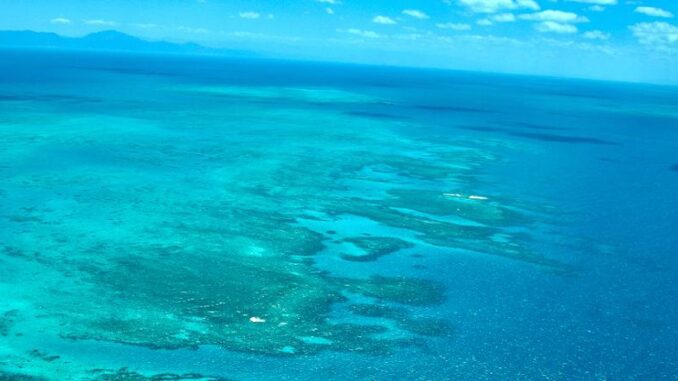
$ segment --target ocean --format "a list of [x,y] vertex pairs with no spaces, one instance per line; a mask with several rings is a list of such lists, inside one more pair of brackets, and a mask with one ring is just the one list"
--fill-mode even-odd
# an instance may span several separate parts
[[271,60],[55,51],[0,50],[0,380],[669,380],[678,378],[678,228],[678,87],[466,72]]

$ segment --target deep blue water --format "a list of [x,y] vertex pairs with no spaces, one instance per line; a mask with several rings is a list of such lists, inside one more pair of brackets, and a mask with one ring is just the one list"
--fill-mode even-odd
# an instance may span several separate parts
[[678,210],[678,87],[445,71],[257,60],[63,52],[0,51],[0,380],[141,380],[169,372],[179,378],[258,380],[312,380],[583,379],[675,379],[678,373],[677,232]]

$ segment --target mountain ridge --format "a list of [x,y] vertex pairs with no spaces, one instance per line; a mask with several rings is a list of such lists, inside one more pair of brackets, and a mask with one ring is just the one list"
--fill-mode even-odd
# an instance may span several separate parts
[[165,41],[155,41],[147,40],[114,30],[107,30],[88,34],[81,37],[68,37],[50,32],[39,32],[27,30],[6,30],[0,32],[0,47],[9,48],[39,48],[73,50],[94,51],[138,52],[149,53],[192,54],[234,56],[257,56],[256,53],[244,50],[210,48],[194,43],[176,43]]

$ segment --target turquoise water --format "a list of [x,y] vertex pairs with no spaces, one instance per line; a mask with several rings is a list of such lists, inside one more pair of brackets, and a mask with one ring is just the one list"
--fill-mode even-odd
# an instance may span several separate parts
[[678,88],[454,72],[271,61],[18,51],[2,51],[0,63],[0,380],[266,380],[629,379],[672,379],[678,372],[676,224],[678,213]]

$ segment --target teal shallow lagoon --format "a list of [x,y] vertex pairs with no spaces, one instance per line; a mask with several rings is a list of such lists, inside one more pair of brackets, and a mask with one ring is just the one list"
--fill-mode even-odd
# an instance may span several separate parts
[[668,168],[676,161],[675,89],[520,77],[264,61],[5,51],[0,79],[1,275],[0,369],[4,377],[89,380],[141,379],[167,373],[215,379],[316,379],[319,373],[331,379],[598,378],[670,377],[675,369],[675,308],[664,302],[675,296],[672,223],[677,178]]

